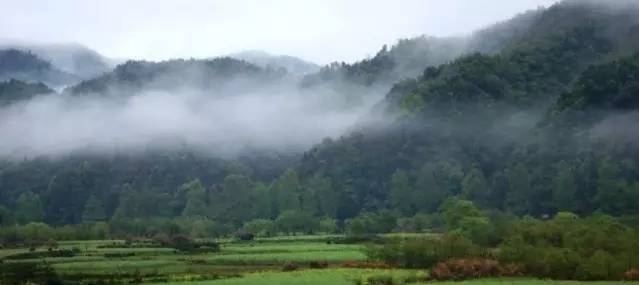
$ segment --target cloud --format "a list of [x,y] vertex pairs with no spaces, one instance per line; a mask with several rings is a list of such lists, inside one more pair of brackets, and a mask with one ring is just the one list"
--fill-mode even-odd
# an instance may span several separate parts
[[78,0],[45,1],[33,0],[8,1],[2,1],[3,11],[11,11],[0,17],[0,37],[45,42],[79,42],[112,57],[157,60],[181,57],[208,57],[251,49],[261,49],[277,54],[293,55],[322,64],[334,61],[353,61],[375,53],[383,44],[393,44],[397,39],[425,34],[435,36],[448,36],[466,33],[507,18],[522,11],[552,4],[557,0],[520,0],[516,1],[496,0],[471,1],[467,0],[405,0],[401,1],[367,0],[267,0],[238,0],[234,1],[204,0],[175,1],[171,0],[141,0],[137,1],[109,0],[88,1]]
[[116,97],[72,96],[55,94],[37,97],[31,100],[0,109],[0,158],[20,159],[41,156],[57,157],[75,153],[90,153],[94,154],[187,148],[222,157],[234,156],[248,150],[271,150],[285,152],[302,151],[326,137],[341,135],[381,98],[385,90],[371,90],[361,95],[362,100],[355,104],[343,95],[324,87],[304,90],[292,85],[278,88],[241,92],[226,91],[222,94],[213,91],[189,90],[170,92],[146,91],[127,97]]

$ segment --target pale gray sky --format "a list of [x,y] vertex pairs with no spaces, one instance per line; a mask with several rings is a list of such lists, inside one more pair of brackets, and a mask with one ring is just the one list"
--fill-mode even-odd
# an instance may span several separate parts
[[322,64],[337,60],[352,61],[374,54],[384,43],[393,44],[397,39],[425,34],[437,36],[462,35],[497,21],[504,20],[520,12],[552,4],[555,0],[322,0],[93,0],[0,0],[0,8],[3,12],[0,18],[0,38],[49,43],[74,42],[81,43],[109,57],[158,60],[179,57],[208,57],[246,50],[260,49],[273,53],[297,56]]

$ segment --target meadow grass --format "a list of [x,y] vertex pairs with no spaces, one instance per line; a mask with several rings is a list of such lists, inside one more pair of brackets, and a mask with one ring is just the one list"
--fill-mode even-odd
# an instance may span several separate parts
[[338,268],[336,269],[314,270],[304,270],[289,272],[261,272],[248,274],[239,278],[232,278],[206,281],[184,282],[179,282],[157,283],[157,285],[161,284],[172,285],[249,285],[247,284],[274,285],[290,284],[301,285],[352,285],[356,280],[375,275],[392,275],[399,279],[412,275],[419,274],[419,271],[401,270],[356,269],[348,269]]

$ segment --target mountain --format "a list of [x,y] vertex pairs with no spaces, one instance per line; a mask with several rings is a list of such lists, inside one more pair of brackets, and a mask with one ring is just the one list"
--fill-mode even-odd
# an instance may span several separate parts
[[99,77],[83,81],[76,85],[69,88],[65,91],[76,94],[100,93],[98,94],[117,93],[121,95],[131,94],[144,90],[156,90],[173,91],[181,89],[208,90],[214,88],[221,93],[225,88],[240,90],[247,90],[253,88],[257,85],[272,82],[286,75],[285,71],[264,69],[249,63],[231,58],[216,58],[207,60],[185,60],[181,59],[158,62],[140,61],[128,61],[117,66],[114,70]]
[[0,82],[0,106],[11,104],[17,101],[27,100],[39,95],[54,93],[54,91],[42,83],[28,83],[18,80],[12,79],[8,81]]
[[0,49],[16,49],[24,51],[28,51],[49,62],[56,68],[68,73],[72,74],[82,79],[87,79],[98,76],[110,70],[112,61],[92,50],[84,46],[77,44],[39,44],[16,42],[8,42],[0,43]]
[[[639,215],[639,137],[637,133],[639,81],[639,7],[635,1],[567,1],[525,13],[462,38],[440,38],[424,37],[402,40],[371,57],[352,64],[336,63],[306,76],[300,81],[307,91],[319,86],[337,89],[340,96],[355,88],[390,90],[372,112],[341,137],[326,138],[299,156],[282,158],[275,155],[248,153],[231,162],[180,149],[173,152],[141,151],[137,153],[116,152],[106,156],[76,155],[57,160],[44,158],[0,162],[0,203],[13,207],[21,194],[30,191],[42,197],[45,221],[53,224],[82,223],[82,211],[91,196],[104,202],[106,216],[128,211],[131,223],[116,218],[112,224],[126,232],[129,225],[140,235],[157,233],[157,225],[143,226],[154,219],[191,218],[184,214],[188,203],[201,205],[199,215],[215,220],[227,234],[251,219],[275,219],[280,215],[300,212],[345,221],[352,218],[401,217],[401,223],[413,218],[442,219],[435,214],[450,196],[470,200],[484,210],[523,216],[547,217],[561,211],[583,215],[598,213],[619,216]],[[121,92],[124,96],[144,90],[180,90],[187,88],[202,90],[257,90],[290,77],[280,71],[229,57],[207,60],[176,60],[161,62],[130,61],[97,78],[88,80],[66,90],[73,94]],[[277,134],[288,140],[296,128]],[[219,136],[231,136],[238,128],[232,128]]]
[[306,61],[296,57],[284,55],[273,55],[263,51],[255,50],[253,51],[245,51],[228,55],[228,57],[239,59],[264,68],[269,68],[277,69],[282,68],[287,70],[287,72],[298,75],[303,75],[316,72],[321,68],[316,64]]
[[58,69],[49,62],[30,52],[14,49],[0,50],[0,81],[14,79],[31,82],[43,82],[51,86],[61,86],[72,83],[78,80],[76,76]]
[[[614,108],[590,124],[602,128],[599,120],[618,115],[617,110],[634,109],[635,74],[630,63],[608,63],[639,51],[639,42],[633,41],[639,31],[639,5],[628,2],[613,4],[596,1],[564,1],[545,9],[527,13],[514,18],[515,24],[505,22],[476,34],[480,38],[511,28],[517,32],[500,38],[497,45],[490,44],[485,52],[467,54],[445,64],[426,68],[416,79],[407,79],[395,84],[380,106],[391,121],[381,126],[363,124],[355,131],[337,140],[326,140],[306,153],[298,170],[304,180],[321,174],[342,190],[343,218],[362,211],[373,211],[385,208],[403,209],[405,215],[434,211],[447,196],[459,195],[487,208],[504,210],[519,214],[543,215],[561,210],[589,213],[598,209],[614,214],[632,211],[623,200],[639,202],[636,189],[629,185],[624,195],[607,194],[608,189],[588,179],[596,179],[589,172],[618,161],[610,179],[621,179],[630,185],[639,179],[633,164],[625,164],[628,158],[637,156],[637,145],[627,142],[621,146],[601,135],[593,140],[591,129],[576,129],[572,126],[581,119],[598,115],[599,111],[586,112],[577,117],[564,116],[558,119],[561,123],[548,124],[546,115],[557,103],[560,109],[587,106],[595,102],[606,109]],[[572,201],[568,204],[554,200],[556,175],[562,167],[569,167],[573,183],[581,187],[578,193],[569,193]],[[408,178],[408,189],[402,194],[394,193],[397,175]],[[634,119],[616,126],[617,132],[633,133]],[[383,57],[379,55],[367,62],[382,61]],[[395,200],[397,195],[405,195],[403,200]]]

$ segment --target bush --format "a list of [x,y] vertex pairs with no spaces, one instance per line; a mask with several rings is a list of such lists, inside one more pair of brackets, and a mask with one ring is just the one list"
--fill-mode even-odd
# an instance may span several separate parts
[[334,237],[327,240],[327,243],[332,244],[349,244],[365,243],[369,243],[382,244],[387,240],[378,235],[374,234],[357,234],[355,235],[349,235],[342,237]]
[[300,266],[296,263],[292,262],[287,262],[283,264],[282,271],[286,272],[293,271],[297,270],[299,267]]
[[52,257],[73,257],[76,255],[76,251],[65,249],[63,250],[58,250],[44,251],[38,252],[32,251],[21,253],[16,254],[5,257],[5,259],[11,260],[28,259],[32,259]]
[[368,277],[366,280],[366,285],[395,285],[396,283],[393,278],[393,276],[387,275],[376,275],[374,276]]
[[453,258],[469,258],[481,256],[481,250],[465,238],[455,235],[447,235],[440,238],[431,237],[425,238],[395,239],[383,245],[377,245],[369,246],[366,253],[370,259],[381,261],[388,264],[408,268],[429,268],[440,262]]
[[430,278],[436,280],[460,280],[481,278],[505,276],[517,276],[522,275],[518,267],[511,265],[506,268],[500,265],[498,261],[490,259],[454,259],[438,263],[430,272]]
[[348,268],[372,269],[389,269],[393,268],[391,266],[387,264],[382,262],[364,261],[348,261],[343,263],[342,263],[341,267]]
[[639,268],[634,268],[630,270],[629,270],[624,273],[624,280],[631,281],[639,281]]
[[309,263],[309,267],[315,269],[323,269],[328,267],[328,262],[323,260],[319,260],[321,261],[312,261]]
[[238,240],[243,241],[250,241],[254,240],[255,236],[253,233],[243,230],[239,230],[234,233],[234,237]]

